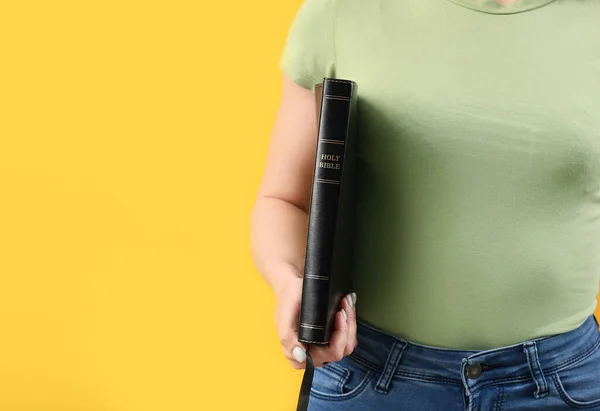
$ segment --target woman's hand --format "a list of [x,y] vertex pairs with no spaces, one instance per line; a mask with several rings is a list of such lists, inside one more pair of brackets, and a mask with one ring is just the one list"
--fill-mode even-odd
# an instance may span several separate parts
[[[306,346],[298,342],[298,324],[300,309],[302,289],[302,278],[292,274],[275,292],[277,302],[275,310],[275,322],[284,354],[294,368],[299,369],[305,368]],[[356,300],[356,294],[352,293],[343,298],[340,309],[336,314],[334,330],[329,345],[324,347],[312,346],[309,351],[316,367],[321,366],[325,363],[338,361],[353,351],[357,345],[356,329],[357,329],[355,304]]]
[[[295,368],[305,368],[305,345],[298,343],[298,325],[302,288],[302,273],[298,268],[304,264],[312,187],[317,141],[314,134],[318,124],[314,93],[283,75],[281,100],[269,145],[264,175],[251,217],[251,248],[254,261],[260,273],[274,291],[277,301],[275,320],[277,329],[285,355]],[[349,299],[344,299],[336,316],[333,336],[328,347],[311,346],[310,353],[317,365],[338,360],[352,351],[356,345],[355,295]]]

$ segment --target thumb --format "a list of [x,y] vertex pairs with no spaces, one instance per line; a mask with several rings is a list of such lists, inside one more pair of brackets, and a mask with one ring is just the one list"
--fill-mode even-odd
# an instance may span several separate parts
[[295,360],[300,363],[304,363],[306,359],[306,350],[303,346],[299,345],[296,345],[292,350],[292,355]]

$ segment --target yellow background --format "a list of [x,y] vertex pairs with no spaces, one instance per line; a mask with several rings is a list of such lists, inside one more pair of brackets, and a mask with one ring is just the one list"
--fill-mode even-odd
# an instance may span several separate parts
[[289,368],[281,353],[272,319],[274,300],[251,263],[248,243],[248,218],[262,170],[268,139],[279,98],[280,80],[277,62],[287,28],[300,1],[15,1],[1,0],[0,5],[0,411],[111,411],[289,409],[294,407],[301,374]]
[[248,218],[263,168],[268,139],[279,98],[280,77],[277,62],[289,25],[301,0],[226,1],[0,1],[0,411],[19,411],[294,410],[301,373],[291,369],[281,354],[272,320],[274,300],[251,263],[248,242]]

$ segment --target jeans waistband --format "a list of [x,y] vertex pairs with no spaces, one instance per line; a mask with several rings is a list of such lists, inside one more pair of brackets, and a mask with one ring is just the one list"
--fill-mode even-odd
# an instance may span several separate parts
[[359,363],[381,373],[378,389],[385,390],[393,376],[398,376],[434,382],[456,383],[465,386],[467,390],[474,391],[486,385],[503,381],[521,381],[534,379],[538,387],[538,394],[543,395],[545,387],[544,376],[573,365],[587,356],[600,345],[600,333],[595,316],[590,316],[580,327],[566,333],[532,340],[500,348],[480,351],[468,351],[431,347],[410,342],[383,332],[361,321],[358,324],[358,345],[351,356]]

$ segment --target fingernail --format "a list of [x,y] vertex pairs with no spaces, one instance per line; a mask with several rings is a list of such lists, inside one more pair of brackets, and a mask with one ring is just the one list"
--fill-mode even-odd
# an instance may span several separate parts
[[301,347],[294,347],[293,351],[293,355],[296,361],[301,363],[305,361],[306,357],[306,355],[304,351]]
[[357,298],[356,293],[352,293],[351,295],[352,295],[353,303],[355,306]]
[[341,310],[342,314],[342,315],[345,321],[347,321],[347,315],[344,309]]
[[352,296],[350,294],[346,296],[346,299],[348,304],[350,308],[352,308],[354,304]]

